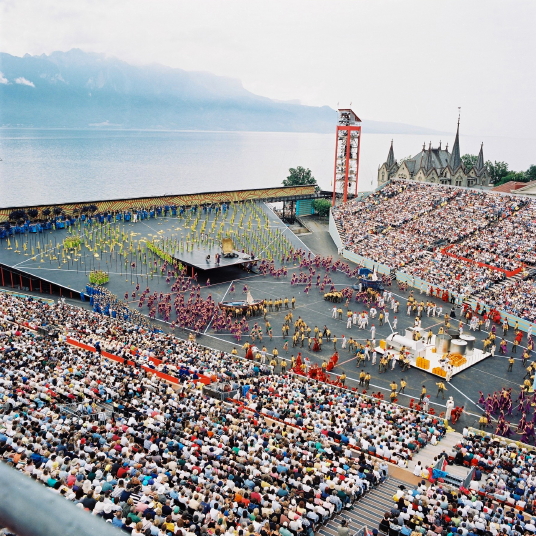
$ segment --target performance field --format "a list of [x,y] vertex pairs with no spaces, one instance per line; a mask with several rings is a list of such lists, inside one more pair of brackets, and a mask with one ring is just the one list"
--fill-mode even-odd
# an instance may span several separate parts
[[[424,388],[427,393],[424,401],[437,416],[446,412],[449,396],[465,411],[461,424],[477,425],[484,407],[480,402],[489,393],[498,392],[506,385],[516,391],[526,382],[525,340],[515,346],[515,330],[502,333],[502,324],[476,324],[467,317],[464,303],[452,303],[450,292],[429,294],[424,286],[419,291],[388,275],[381,275],[341,258],[325,224],[311,222],[312,233],[297,236],[261,201],[188,207],[171,212],[151,209],[93,216],[91,220],[78,218],[53,229],[14,235],[0,242],[2,264],[73,290],[73,297],[84,297],[96,312],[137,322],[146,322],[184,338],[195,336],[203,345],[243,356],[261,357],[267,364],[276,356],[277,368],[284,361],[299,374],[336,383],[346,376],[346,385],[407,406],[418,406]],[[501,330],[501,345],[491,349],[491,332]],[[515,423],[522,417],[522,411],[509,417]],[[3,284],[9,286],[8,276],[2,272]]]

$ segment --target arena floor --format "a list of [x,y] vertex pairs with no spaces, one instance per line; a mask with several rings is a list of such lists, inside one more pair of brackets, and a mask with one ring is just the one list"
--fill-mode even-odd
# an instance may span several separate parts
[[[288,275],[279,279],[246,272],[237,266],[228,267],[199,273],[198,278],[204,298],[210,295],[217,301],[245,298],[242,288],[247,285],[254,299],[296,298],[295,320],[299,315],[313,328],[327,326],[338,339],[339,363],[333,372],[338,375],[345,371],[351,386],[356,386],[359,370],[349,352],[340,348],[340,339],[342,335],[363,341],[370,338],[370,330],[346,329],[346,322],[331,317],[332,304],[323,300],[323,295],[314,285],[308,295],[303,292],[303,285],[290,286],[291,275],[300,271],[298,266],[288,266]],[[88,281],[88,267],[106,269],[110,274],[109,290],[121,298],[127,293],[131,295],[138,282],[142,290],[148,287],[151,291],[168,292],[171,284],[159,273],[150,274],[155,258],[152,254],[147,257],[147,264],[143,264],[140,254],[132,256],[137,268],[131,268],[129,259],[126,270],[121,266],[122,258],[110,251],[110,246],[101,240],[99,250],[83,251],[76,262],[72,258],[67,260],[53,250],[40,258],[35,255],[36,245],[28,244],[25,257],[22,243],[18,244],[19,253],[15,253],[15,243],[9,251],[5,243],[0,246],[2,262],[79,291],[83,290]],[[525,372],[521,360],[522,348],[518,352],[513,372],[507,372],[507,356],[494,356],[456,375],[447,386],[446,396],[453,396],[456,405],[464,405],[467,414],[462,416],[457,427],[476,424],[481,411],[477,404],[480,390],[486,394],[511,386],[516,400]],[[390,390],[389,385],[394,379],[398,384],[403,376],[408,384],[405,394],[399,395],[399,403],[406,405],[413,399],[418,399],[422,386],[426,386],[437,414],[443,411],[445,403],[442,398],[436,398],[438,378],[416,368],[402,373],[399,368],[382,374],[368,362],[363,368],[371,372],[370,391],[382,391],[387,400]],[[338,258],[337,249],[327,230],[327,225],[312,220],[310,226],[313,232],[298,237],[291,233],[269,209],[261,205],[268,219],[270,229],[281,231],[293,247],[306,247],[316,254]],[[120,223],[121,232],[139,245],[155,236],[185,236],[190,230],[176,218],[162,218],[133,223]],[[290,336],[288,354],[283,351],[284,340],[281,329],[286,311],[268,313],[273,332],[273,341],[265,335],[263,341],[269,352],[278,347],[280,357],[290,358],[291,354],[300,351],[316,364],[329,359],[334,351],[332,343],[325,343],[321,352],[309,352],[306,347],[293,349]],[[239,343],[231,334],[215,333],[209,325],[198,337],[199,343],[229,351],[235,346],[243,356],[244,336]],[[397,330],[401,333],[414,322],[414,317],[407,316],[405,304],[410,292],[400,291],[395,283],[391,290],[401,303]],[[330,274],[338,290],[356,282],[341,272]],[[443,322],[442,318],[423,316],[422,325],[436,332]],[[54,236],[57,245],[68,235],[63,231],[57,231],[43,238],[43,245]],[[389,326],[380,327],[376,321],[376,339],[380,340],[391,333]],[[481,348],[486,332],[470,332],[478,338],[476,347]],[[435,302],[443,306],[443,314],[449,312],[452,306],[434,298]],[[245,234],[255,232],[243,225],[237,232]],[[364,305],[352,302],[350,309],[360,311]],[[263,327],[264,323],[261,317],[250,320],[250,327],[256,321]],[[138,298],[132,298],[130,307],[137,308]],[[230,292],[233,281],[237,281],[234,294]],[[175,330],[178,335],[186,335],[183,330]],[[146,306],[140,311],[147,314],[148,310]],[[277,254],[277,248],[272,248],[272,254]],[[511,331],[507,342],[512,343]],[[425,302],[431,298],[422,295]],[[203,243],[194,247],[203,248]],[[262,257],[264,252],[255,252]],[[211,285],[206,285],[209,276]]]

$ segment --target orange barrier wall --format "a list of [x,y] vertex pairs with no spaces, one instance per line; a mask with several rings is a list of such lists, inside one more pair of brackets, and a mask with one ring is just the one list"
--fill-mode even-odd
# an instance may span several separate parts
[[[179,380],[178,378],[143,365],[140,367],[147,372],[154,374],[162,379],[171,383],[178,384]],[[67,336],[67,342],[72,345],[92,352],[96,352],[96,348],[71,338]],[[124,359],[118,356],[102,350],[101,354],[102,356],[120,363],[124,363]],[[193,382],[200,382],[206,385],[210,384],[211,382],[210,378],[204,375],[199,375],[199,379]],[[151,361],[158,365],[162,363],[162,361],[155,358],[151,358]],[[128,361],[128,365],[136,365],[135,361]]]
[[448,250],[454,246],[454,244],[448,246],[441,250],[440,250],[442,254],[453,257],[466,262],[475,264],[482,267],[497,271],[502,272],[507,276],[505,277],[510,277],[517,274],[521,272],[523,268],[521,267],[517,269],[510,271],[503,269],[467,258],[459,256],[449,252]]

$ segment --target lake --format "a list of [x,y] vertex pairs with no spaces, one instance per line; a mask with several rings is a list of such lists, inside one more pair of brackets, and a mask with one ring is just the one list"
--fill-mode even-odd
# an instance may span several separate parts
[[[295,133],[156,131],[112,130],[26,129],[4,128],[0,133],[0,207],[173,194],[178,194],[278,186],[287,175],[290,167],[302,166],[310,168],[322,188],[330,189],[333,172],[335,134]],[[359,191],[371,190],[376,184],[377,167],[386,159],[391,139],[394,138],[395,157],[399,158],[418,153],[424,142],[452,144],[454,136],[368,134],[364,131],[362,140]],[[524,170],[534,163],[536,140],[489,137],[461,136],[461,153],[477,153],[483,140],[485,159],[507,161],[512,169]]]

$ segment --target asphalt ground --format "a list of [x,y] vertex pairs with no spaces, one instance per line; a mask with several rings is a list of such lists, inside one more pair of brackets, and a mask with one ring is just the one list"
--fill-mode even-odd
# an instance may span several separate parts
[[[420,369],[413,368],[403,373],[398,367],[382,374],[369,362],[357,369],[355,359],[348,351],[340,349],[340,337],[344,335],[362,341],[371,338],[370,330],[359,330],[356,325],[347,331],[345,322],[331,317],[332,302],[326,302],[315,284],[308,295],[303,292],[304,285],[290,285],[292,274],[300,272],[299,266],[290,264],[287,277],[276,278],[248,273],[236,267],[231,267],[199,274],[198,280],[202,286],[202,297],[211,295],[216,301],[245,298],[242,289],[246,284],[255,299],[296,298],[296,308],[293,312],[295,321],[299,315],[311,328],[327,326],[338,339],[339,363],[333,372],[336,376],[346,372],[348,386],[357,386],[357,378],[361,368],[372,374],[369,392],[382,391],[388,400],[390,391],[389,384],[394,380],[399,384],[402,377],[407,381],[406,393],[398,396],[398,403],[408,405],[411,399],[418,399],[424,384],[431,396],[431,406],[439,413],[445,409],[443,398],[436,396],[438,378]],[[507,372],[509,355],[491,357],[456,375],[447,386],[446,396],[453,396],[456,405],[464,405],[467,413],[462,416],[455,428],[477,425],[481,411],[477,403],[480,390],[486,395],[507,387],[513,387],[513,399],[517,398],[526,371],[521,362],[521,353],[526,337],[518,350],[513,371]],[[0,246],[0,259],[37,275],[48,278],[75,289],[83,289],[87,281],[87,270],[81,269],[82,263],[96,267],[106,265],[106,253],[95,257],[95,250],[86,252],[77,263],[62,262],[60,257],[54,261],[46,257],[46,262],[31,261],[30,256],[24,256],[21,243],[18,254],[6,249],[5,241]],[[307,247],[315,254],[337,258],[337,249],[329,234],[325,223],[314,220],[308,225],[314,232],[297,237],[286,228],[267,207],[262,208],[267,212],[271,229],[280,229],[294,247]],[[277,347],[280,357],[289,359],[292,354],[300,351],[314,363],[319,364],[330,358],[334,351],[332,343],[325,342],[321,352],[310,352],[306,347],[292,349],[292,339],[282,336],[281,329],[287,311],[269,312],[267,318],[272,327],[273,339],[264,334],[263,343],[270,353]],[[162,275],[131,272],[130,266],[118,273],[111,270],[114,259],[113,254],[108,266],[111,274],[107,288],[121,298],[127,291],[130,295],[139,281],[142,291],[147,285],[152,291],[169,292],[170,286]],[[174,218],[159,218],[136,223],[124,224],[126,234],[138,233],[138,237],[147,239],[151,236],[175,234],[188,231]],[[210,325],[198,337],[198,343],[230,352],[235,346],[243,356],[242,346],[247,338],[237,341],[229,334],[213,332]],[[413,325],[415,317],[406,315],[406,301],[411,291],[400,291],[395,281],[390,289],[400,303],[397,332],[403,333],[406,327]],[[356,282],[340,272],[329,273],[337,289],[342,289]],[[444,319],[424,316],[421,324],[427,331],[430,327],[436,334]],[[438,299],[414,293],[417,300],[432,301],[443,306],[443,313],[448,313],[452,307]],[[388,325],[381,326],[375,321],[377,341],[389,335],[392,331]],[[477,339],[476,347],[481,348],[487,332],[471,332]],[[361,312],[365,305],[351,302],[349,310]],[[250,328],[255,322],[264,327],[262,316],[249,320]],[[282,348],[285,340],[289,341],[289,349],[286,354]],[[180,336],[187,336],[187,331],[178,329],[174,332]],[[511,330],[507,339],[510,350],[513,336]],[[230,292],[233,281],[237,281],[234,294]],[[169,329],[163,322],[157,321],[160,328]],[[137,309],[137,296],[130,305]],[[57,244],[61,239],[61,231],[56,234]],[[510,419],[515,423],[520,417],[515,415]],[[255,232],[246,228],[239,233]],[[206,285],[206,276],[210,277],[210,286]],[[326,273],[322,269],[316,272],[322,276]],[[146,306],[140,311],[147,314],[148,310]],[[395,316],[391,310],[390,321]],[[152,256],[147,266],[154,261]]]

